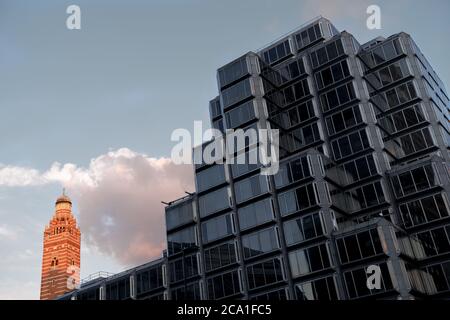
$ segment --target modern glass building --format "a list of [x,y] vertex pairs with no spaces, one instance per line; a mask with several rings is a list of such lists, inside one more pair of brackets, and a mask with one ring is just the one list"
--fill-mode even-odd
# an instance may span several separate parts
[[[449,152],[449,99],[442,82],[408,33],[398,33],[386,39],[379,38],[362,45],[348,32],[339,32],[327,19],[319,18],[256,52],[250,52],[220,68],[217,74],[219,95],[209,103],[212,127],[221,130],[241,128],[280,129],[280,171],[274,176],[260,175],[261,165],[195,165],[196,194],[174,202],[166,208],[169,269],[181,277],[171,277],[170,285],[177,286],[184,281],[190,284],[189,297],[208,299],[234,298],[239,299],[418,299],[430,296],[447,296],[450,286]],[[381,271],[381,288],[370,290],[366,284],[369,265],[378,265]],[[249,156],[256,150],[256,145],[247,145],[234,154]]]
[[[262,175],[260,164],[195,164],[196,193],[172,202],[166,207],[167,255],[158,265],[164,276],[162,286],[154,291],[158,297],[170,299],[296,299],[300,300],[369,299],[417,299],[450,297],[450,217],[449,99],[442,82],[410,36],[403,32],[361,44],[348,32],[339,32],[328,19],[320,17],[256,52],[250,52],[218,69],[217,76],[219,95],[210,102],[211,126],[222,131],[239,128],[279,129],[280,133],[280,171],[274,176]],[[379,289],[368,289],[368,267],[378,266],[381,273]],[[235,157],[253,155],[258,145],[245,144],[240,150],[233,150]],[[137,293],[138,277],[133,270],[129,279],[136,281],[127,297],[142,298]]]
[[168,298],[166,279],[166,269],[165,258],[159,259],[114,275],[102,272],[100,272],[82,281],[80,288],[71,292],[66,293],[58,298],[60,300],[128,300],[132,299],[149,300],[164,300]]

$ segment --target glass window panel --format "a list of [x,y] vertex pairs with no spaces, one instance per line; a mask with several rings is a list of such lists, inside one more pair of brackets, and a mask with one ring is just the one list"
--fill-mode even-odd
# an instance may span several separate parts
[[440,229],[435,229],[431,231],[434,242],[436,246],[437,253],[440,254],[445,253],[450,251],[450,245],[449,240],[445,231],[444,228],[438,228]]
[[355,270],[351,273],[353,273],[354,282],[358,296],[363,296],[371,294],[366,284],[367,280],[366,274],[364,269],[357,269],[359,270]]
[[345,129],[345,121],[343,118],[343,117],[342,113],[338,113],[334,115],[333,115],[331,119],[332,119],[334,126],[334,132],[339,132]]
[[424,213],[428,221],[431,221],[436,220],[440,218],[439,211],[434,200],[433,196],[421,199],[421,202],[423,206]]
[[357,236],[360,249],[363,258],[364,257],[370,257],[376,254],[375,253],[369,230],[365,232],[359,233]]
[[426,142],[426,146],[428,147],[433,145],[434,144],[429,130],[427,129],[429,128],[426,128],[422,130],[423,135]]
[[308,216],[303,219],[303,224],[304,234],[307,239],[312,238],[316,236],[316,234],[315,230],[312,216]]
[[356,152],[360,151],[364,149],[363,142],[361,141],[361,137],[358,131],[355,133],[351,134],[347,137],[349,137],[350,145],[351,145],[354,152]]
[[385,54],[386,59],[389,60],[397,56],[397,53],[394,47],[394,46],[393,42],[387,42],[387,43],[383,45],[383,49]]
[[418,131],[411,133],[411,137],[414,147],[415,150],[418,151],[425,149],[427,145],[423,136],[422,131]]
[[296,285],[296,294],[299,300],[304,300],[302,301],[309,300],[316,300],[317,298],[313,287],[313,283],[311,282],[307,283],[305,283],[300,285]]
[[357,166],[356,166],[354,161],[352,161],[350,162],[345,164],[344,167],[347,175],[348,183],[352,183],[359,180]]
[[293,108],[288,111],[288,113],[291,127],[292,126],[294,126],[300,122],[299,116],[298,115],[297,108]]
[[[328,104],[328,108],[333,108],[339,105],[339,98],[342,102],[347,95],[348,98],[348,94],[346,91],[345,87],[340,87],[342,91],[341,93],[338,88],[338,91],[333,90],[327,93],[326,95]],[[338,92],[340,96],[338,99]]]
[[392,116],[396,130],[399,131],[404,129],[408,126],[407,125],[402,112],[396,112],[398,113],[394,113]]
[[379,72],[380,78],[383,85],[384,86],[390,84],[392,82],[392,78],[388,67],[384,67],[386,68],[382,68]]
[[354,298],[358,296],[357,295],[354,283],[353,276],[351,272],[346,272],[345,274],[344,272],[344,277],[347,289],[347,292],[350,298]]
[[403,112],[405,116],[406,122],[408,126],[412,126],[420,122],[419,118],[418,118],[414,107],[406,109]]
[[222,107],[227,108],[232,105],[239,102],[252,95],[251,87],[249,78],[244,80],[222,91],[222,98],[224,106]]
[[350,101],[350,96],[349,94],[346,86],[342,86],[335,89],[337,90],[337,94],[339,98],[339,103],[342,104],[346,103],[346,102]]
[[316,40],[315,31],[314,32],[314,27],[312,27],[307,29],[310,42],[312,42]]
[[411,171],[414,181],[417,190],[421,190],[429,188],[431,185],[429,179],[429,177],[432,178],[434,174],[431,169],[431,174],[430,174],[428,178],[425,168],[427,168],[430,166],[425,166],[427,167],[422,167],[415,169]]
[[396,93],[395,89],[393,89],[386,92],[386,96],[388,103],[391,108],[396,106],[400,104],[400,101]]
[[[361,158],[357,159],[355,161],[356,168],[358,169],[359,179],[362,179],[370,176],[371,175],[370,168],[367,164],[366,157]],[[368,158],[373,160],[373,159],[372,157]]]
[[254,197],[264,193],[268,191],[268,186],[266,178],[264,175],[259,175],[250,177],[244,180],[235,183],[235,187],[236,201],[240,203]]
[[398,97],[399,103],[405,103],[409,101],[410,99],[409,91],[408,90],[406,85],[404,84],[402,85],[401,85],[396,88],[396,92]]
[[238,211],[239,220],[241,229],[245,229],[259,225],[273,219],[273,213],[271,199],[267,198],[251,204],[247,206],[240,208]]
[[336,45],[337,40],[336,42],[331,43],[326,46],[326,52],[327,50],[329,60],[335,59],[339,54],[338,53]]
[[344,74],[341,66],[340,63],[331,66],[331,70],[333,77],[334,82],[336,82],[344,78]]
[[279,195],[279,197],[280,211],[282,215],[286,215],[290,213],[295,212],[297,209],[297,204],[296,200],[295,193],[294,191],[289,191],[287,192]]
[[435,198],[437,206],[439,209],[440,214],[443,216],[448,216],[449,214],[442,196],[441,194],[437,194],[439,195],[435,195]]
[[344,239],[337,239],[337,245],[340,259],[342,263],[347,263],[349,260],[347,254],[347,252],[345,246]]
[[356,124],[356,119],[354,113],[353,108],[351,108],[344,110],[342,113],[345,124],[345,125],[347,128],[352,126]]
[[[352,141],[350,143],[349,138],[349,137],[344,137],[344,138],[339,139],[339,146],[341,154],[343,157],[348,155],[352,153],[350,144],[355,142],[354,140]],[[358,136],[353,134],[353,135],[349,136],[354,138],[352,139],[355,139],[356,136],[359,141],[359,137]]]
[[304,250],[300,250],[289,254],[289,258],[291,269],[293,276],[297,276],[300,275],[305,272],[309,272],[309,264],[307,256],[305,251]]
[[397,63],[389,66],[389,69],[392,76],[392,80],[395,81],[399,80],[403,78],[403,75],[401,67]]
[[361,259],[361,255],[358,247],[356,235],[352,235],[345,238],[345,245],[347,250],[347,254],[350,262],[351,261],[352,261]]
[[213,213],[230,207],[228,192],[226,187],[212,192],[205,195],[199,197],[199,201],[200,217],[204,217]]
[[201,171],[196,173],[196,178],[198,193],[207,189],[225,182],[225,174],[223,165],[213,165],[213,166]]
[[232,234],[231,221],[231,214],[220,216],[207,221],[202,223],[202,235],[204,243],[213,241],[217,239],[222,238],[228,235]]
[[441,265],[436,265],[427,268],[428,273],[431,275],[432,279],[437,291],[439,292],[441,291],[448,290],[448,284],[446,280],[446,278]]
[[383,51],[381,47],[378,47],[372,51],[375,63],[378,64],[380,64],[386,61],[384,55]]
[[414,146],[410,135],[405,135],[407,136],[400,137],[401,144],[404,151],[405,155],[407,155],[411,154],[415,152]]

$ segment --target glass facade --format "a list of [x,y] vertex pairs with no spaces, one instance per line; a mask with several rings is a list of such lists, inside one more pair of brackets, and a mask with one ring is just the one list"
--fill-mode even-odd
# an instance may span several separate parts
[[164,270],[159,264],[155,266],[151,266],[143,269],[136,272],[136,291],[137,297],[144,297],[152,293],[157,291],[164,290],[164,274],[163,276]]
[[372,295],[383,293],[393,289],[393,286],[389,270],[385,262],[379,265],[381,272],[381,276],[380,289],[370,289],[366,284],[368,276],[367,267],[362,267],[344,272],[345,285],[349,299],[361,298]]
[[208,299],[213,300],[222,299],[236,294],[241,292],[240,279],[238,271],[232,271],[223,274],[217,275],[213,277],[207,279],[206,284],[207,282]]
[[245,230],[265,223],[274,219],[272,200],[268,198],[261,200],[240,208],[238,210],[238,215],[240,227],[241,230]]
[[329,245],[324,243],[314,246],[296,250],[289,253],[289,260],[292,277],[299,277],[328,268],[331,266],[331,261],[328,246]]
[[339,256],[341,263],[343,264],[356,261],[383,253],[383,247],[382,249],[380,238],[377,229],[370,229],[370,230],[347,236],[337,239],[337,244]]
[[167,240],[168,250],[169,254],[173,254],[181,251],[187,248],[193,247],[197,245],[197,239],[196,228],[193,226],[188,228],[175,232],[167,236]]
[[180,204],[172,207],[166,212],[166,227],[168,230],[173,229],[177,227],[194,221],[194,216],[195,218],[194,211],[194,205],[192,201],[189,200]]
[[287,246],[292,245],[316,238],[325,235],[326,230],[325,229],[321,212],[313,213],[314,214],[307,215],[291,220],[289,220],[283,223],[285,237]]
[[262,254],[276,250],[280,248],[278,232],[275,226],[270,228],[265,229],[246,235],[242,237],[242,244],[243,248],[244,258],[248,259]]
[[282,281],[284,281],[284,277],[282,269],[282,262],[280,258],[273,259],[261,262],[247,266],[246,271],[248,284],[250,290],[262,287]]
[[201,227],[202,233],[202,238],[203,242],[207,243],[233,234],[233,218],[232,214],[227,214],[225,215],[219,216],[202,223]]
[[299,300],[314,300],[329,301],[338,299],[336,285],[334,277],[326,277],[299,284],[295,286],[297,296]]
[[216,246],[210,247],[205,249],[204,254],[205,272],[211,271],[225,267],[238,262],[238,257],[236,243],[235,241],[228,242],[222,243]]

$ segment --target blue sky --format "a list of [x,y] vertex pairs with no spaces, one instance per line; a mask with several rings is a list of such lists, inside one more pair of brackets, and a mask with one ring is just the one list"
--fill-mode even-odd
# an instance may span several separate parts
[[[37,299],[39,295],[42,230],[53,214],[53,204],[64,183],[74,197],[76,214],[84,231],[82,259],[82,277],[100,270],[116,272],[142,260],[156,256],[164,241],[162,232],[148,227],[149,235],[135,227],[141,220],[154,225],[163,223],[160,201],[183,195],[184,189],[192,188],[188,168],[177,171],[166,162],[173,144],[169,136],[175,128],[193,129],[193,120],[208,121],[208,103],[217,93],[215,69],[250,50],[255,50],[320,14],[332,20],[337,28],[352,33],[362,43],[380,35],[385,37],[403,30],[411,34],[447,86],[450,82],[449,2],[445,0],[417,1],[321,1],[317,0],[295,1],[250,0],[246,1],[166,0],[162,1],[60,0],[46,1],[0,0],[0,258],[0,299],[11,298]],[[82,30],[71,31],[65,27],[66,7],[71,4],[80,5],[82,13]],[[366,9],[372,3],[381,7],[382,30],[366,29]],[[133,187],[133,193],[109,182],[115,179]],[[120,239],[121,243],[110,241],[112,237]],[[155,185],[162,185],[162,190],[155,190]],[[148,177],[144,182],[135,177]]]

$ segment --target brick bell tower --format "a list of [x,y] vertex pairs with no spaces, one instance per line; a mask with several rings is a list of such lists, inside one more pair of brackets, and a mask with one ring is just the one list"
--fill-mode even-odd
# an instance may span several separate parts
[[81,233],[77,225],[76,220],[72,213],[72,202],[63,190],[63,194],[56,200],[55,213],[44,231],[42,269],[40,300],[46,300],[53,299],[75,288],[79,283]]

